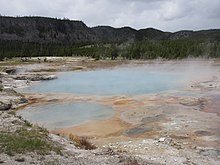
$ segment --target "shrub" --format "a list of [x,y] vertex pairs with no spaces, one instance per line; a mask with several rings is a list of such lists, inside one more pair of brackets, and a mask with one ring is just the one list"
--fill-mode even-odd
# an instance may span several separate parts
[[85,137],[81,137],[71,134],[70,133],[69,138],[72,142],[73,141],[76,146],[83,149],[90,150],[96,149],[97,147],[90,143]]

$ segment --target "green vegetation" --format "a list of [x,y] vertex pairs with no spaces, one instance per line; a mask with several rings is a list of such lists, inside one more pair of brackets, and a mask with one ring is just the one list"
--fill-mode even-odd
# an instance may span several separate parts
[[220,55],[220,42],[216,42],[200,41],[184,39],[178,39],[180,40],[175,40],[155,41],[149,41],[141,42],[133,44],[127,48],[128,53],[124,55],[126,58],[133,59],[155,59],[161,57],[159,58],[172,59],[180,59],[190,57],[219,57]]
[[8,133],[0,132],[0,151],[9,155],[13,155],[18,153],[22,153],[24,154],[28,152],[35,152],[39,154],[46,154],[50,151],[54,151],[58,153],[60,153],[60,148],[48,140],[48,132],[45,130],[39,127],[31,127],[28,125],[25,126],[13,133]]
[[47,43],[43,44],[37,43],[26,43],[10,41],[7,42],[5,41],[0,42],[0,59],[16,57],[23,57],[46,56],[80,56],[91,57],[97,59],[111,59],[113,60],[117,58],[126,59],[154,59],[158,58],[173,59],[180,59],[190,57],[206,57],[215,58],[220,57],[220,41],[191,40],[193,39],[179,39],[177,40],[154,40],[142,41],[130,43],[124,43],[92,44],[76,45]]
[[184,30],[172,33],[173,32],[166,32],[152,28],[148,28],[137,30],[129,27],[115,28],[108,26],[99,26],[91,28],[86,26],[82,21],[73,21],[66,19],[61,20],[56,18],[36,17],[14,17],[0,16],[0,61],[5,58],[20,57],[49,56],[83,56],[98,59],[149,59],[161,58],[172,59],[180,59],[190,57],[206,57],[215,58],[220,56],[220,29],[212,29],[196,31]]

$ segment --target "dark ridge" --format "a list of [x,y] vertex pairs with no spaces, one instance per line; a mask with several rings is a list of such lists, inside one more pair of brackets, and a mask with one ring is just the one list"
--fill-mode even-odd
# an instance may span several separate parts
[[163,40],[168,39],[171,34],[170,32],[164,32],[160,30],[152,28],[148,28],[144,29],[140,29],[137,34],[136,37],[136,38],[138,41],[147,40]]
[[0,60],[4,60],[5,58],[20,57],[47,56],[85,56],[100,59],[151,59],[159,58],[168,59],[180,59],[188,57],[197,57],[220,58],[220,29],[203,30],[199,31],[184,30],[172,33],[170,32],[166,32],[153,28],[149,28],[137,30],[130,27],[115,28],[110,26],[104,26],[88,27],[83,21],[76,21],[65,19],[67,18],[62,19],[43,17],[14,17],[0,16]]
[[207,30],[195,31],[191,36],[192,39],[195,39],[206,40],[204,39],[208,40],[206,39],[213,41],[220,41],[220,29],[209,29],[211,30]]
[[75,44],[84,43],[114,43],[129,42],[151,40],[172,40],[188,38],[196,39],[215,40],[220,40],[220,30],[218,29],[197,31],[188,31],[186,30],[173,33],[169,32],[164,32],[160,30],[152,28],[149,28],[137,30],[130,27],[115,28],[108,26],[99,26],[90,28],[85,25],[82,21],[74,21],[66,19],[62,19],[43,17],[16,17],[0,16],[0,40],[5,41],[20,41],[24,42],[45,43]]

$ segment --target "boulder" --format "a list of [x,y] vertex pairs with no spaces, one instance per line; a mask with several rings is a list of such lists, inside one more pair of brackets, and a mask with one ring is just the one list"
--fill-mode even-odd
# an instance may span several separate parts
[[5,111],[11,109],[12,105],[11,103],[5,103],[0,101],[0,111]]

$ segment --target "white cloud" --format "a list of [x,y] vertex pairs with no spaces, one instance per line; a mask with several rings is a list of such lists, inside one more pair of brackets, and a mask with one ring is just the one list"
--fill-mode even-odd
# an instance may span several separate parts
[[117,27],[126,26],[130,26],[137,29],[141,28],[152,27],[167,31],[175,31],[183,29],[197,29],[220,28],[220,12],[219,8],[220,4],[220,0],[193,0],[189,1],[181,0],[92,0],[36,0],[0,0],[0,11],[2,15],[21,16],[41,16],[62,18],[64,17],[75,20],[83,20],[88,26],[107,25]]

